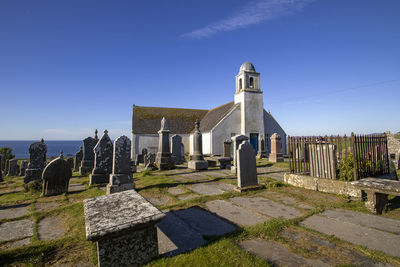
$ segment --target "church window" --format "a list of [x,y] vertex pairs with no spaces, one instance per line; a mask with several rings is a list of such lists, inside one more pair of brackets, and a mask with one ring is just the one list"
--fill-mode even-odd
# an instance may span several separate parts
[[239,89],[242,89],[242,79],[240,77],[239,82]]
[[250,84],[250,88],[254,88],[254,81],[253,77],[250,77],[250,81],[249,79]]

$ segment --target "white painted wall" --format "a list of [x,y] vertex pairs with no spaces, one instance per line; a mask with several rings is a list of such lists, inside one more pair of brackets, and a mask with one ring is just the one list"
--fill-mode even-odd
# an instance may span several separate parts
[[202,133],[202,149],[203,155],[206,154],[211,154],[212,149],[211,144],[211,133],[209,132],[205,133]]

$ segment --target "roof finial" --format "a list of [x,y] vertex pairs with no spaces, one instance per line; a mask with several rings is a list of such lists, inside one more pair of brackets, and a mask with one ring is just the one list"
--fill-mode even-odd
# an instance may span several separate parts
[[167,122],[164,116],[161,121],[161,130],[167,130]]

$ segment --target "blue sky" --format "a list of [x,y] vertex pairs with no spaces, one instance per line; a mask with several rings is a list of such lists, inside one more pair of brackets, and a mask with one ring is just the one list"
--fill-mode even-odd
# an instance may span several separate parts
[[45,140],[81,139],[91,135],[94,129],[108,129],[112,139],[122,134],[130,136],[132,105],[210,109],[233,100],[235,85],[234,77],[243,61],[251,61],[261,76],[261,87],[264,93],[264,107],[271,112],[289,135],[369,133],[400,130],[400,1],[396,0],[240,0],[213,1],[209,0],[105,1],[95,0],[45,1],[1,0],[0,5],[0,95],[1,105],[0,140],[47,139]]

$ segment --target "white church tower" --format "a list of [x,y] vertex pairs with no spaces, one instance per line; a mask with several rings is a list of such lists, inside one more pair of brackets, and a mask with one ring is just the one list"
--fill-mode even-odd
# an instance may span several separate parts
[[264,118],[263,95],[260,86],[260,73],[256,72],[252,62],[246,62],[241,65],[238,75],[236,75],[236,92],[234,98],[234,103],[236,104],[240,103],[241,125],[240,134],[250,137],[250,142],[255,146],[257,146],[259,137],[264,139]]

